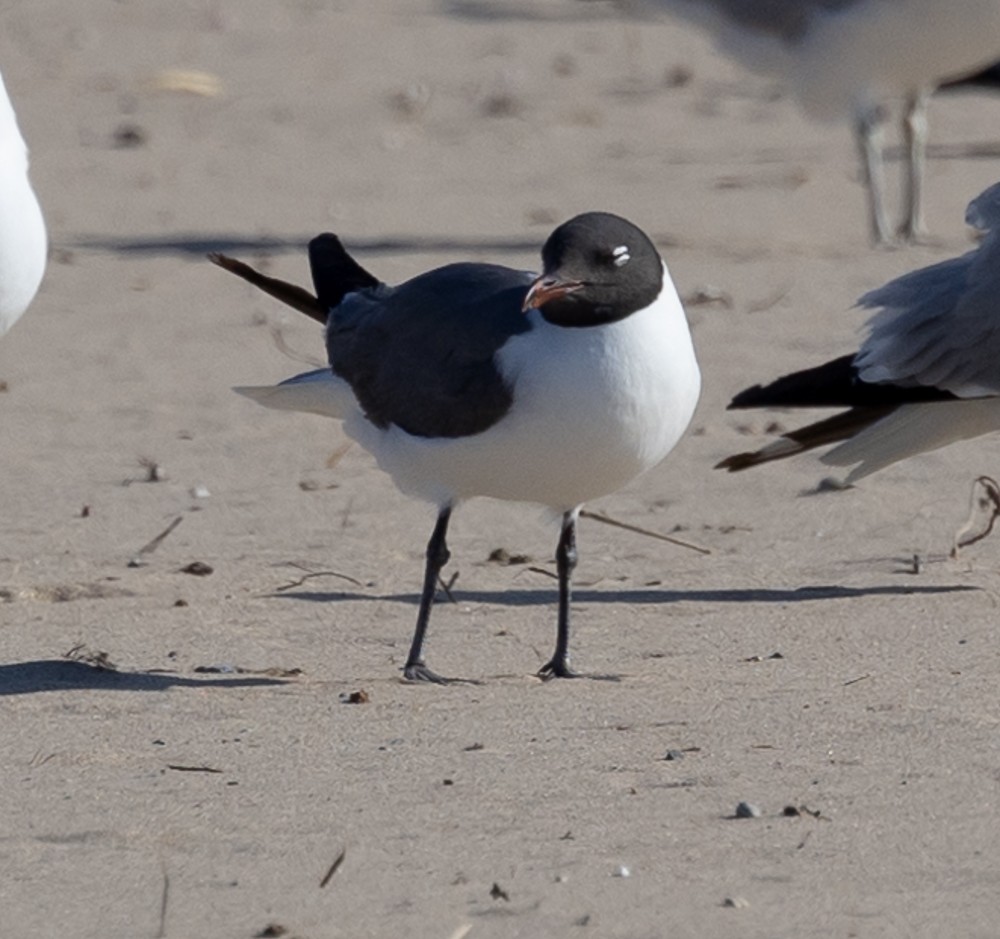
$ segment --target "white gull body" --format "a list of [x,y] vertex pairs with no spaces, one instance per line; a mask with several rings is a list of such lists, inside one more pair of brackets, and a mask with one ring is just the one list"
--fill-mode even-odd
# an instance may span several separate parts
[[512,408],[492,428],[471,436],[452,438],[414,436],[394,425],[381,429],[367,419],[348,383],[325,368],[279,385],[236,390],[271,408],[307,411],[344,421],[345,432],[368,450],[403,492],[441,506],[476,496],[539,503],[562,513],[615,491],[663,460],[676,444],[691,420],[700,393],[700,374],[683,309],[665,266],[663,290],[651,306],[615,323],[572,330],[546,322],[537,310],[527,312],[533,330],[510,338],[496,354],[501,373],[513,391]]
[[37,292],[45,269],[47,248],[46,229],[40,208],[28,176],[28,150],[18,127],[16,116],[0,76],[0,335],[6,333],[27,309]]

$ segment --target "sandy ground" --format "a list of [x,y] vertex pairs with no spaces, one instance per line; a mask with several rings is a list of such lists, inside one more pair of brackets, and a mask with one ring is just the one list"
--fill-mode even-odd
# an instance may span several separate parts
[[[0,933],[25,937],[362,937],[993,937],[1000,934],[998,539],[947,557],[977,474],[995,472],[995,441],[983,440],[900,464],[846,492],[815,492],[826,470],[810,457],[735,477],[709,471],[722,455],[764,442],[771,421],[793,427],[793,414],[727,415],[724,402],[743,385],[853,348],[862,318],[853,299],[892,276],[967,249],[964,204],[1000,176],[1000,157],[970,157],[969,145],[997,145],[1000,100],[968,92],[934,100],[928,190],[934,244],[895,251],[869,249],[852,142],[845,127],[812,124],[769,83],[720,58],[701,35],[668,22],[627,22],[604,4],[401,0],[192,0],[176,3],[37,0],[7,3],[0,14],[2,69],[33,153],[33,177],[51,229],[52,261],[36,304],[1,344],[0,547]],[[554,223],[594,207],[622,213],[656,236],[684,297],[710,291],[721,299],[688,305],[706,388],[691,431],[663,466],[591,508],[705,546],[706,556],[585,520],[573,652],[580,668],[621,672],[622,682],[540,682],[531,676],[552,650],[555,609],[550,569],[556,529],[538,508],[482,502],[461,509],[451,534],[456,603],[439,605],[428,644],[433,666],[482,684],[415,688],[397,680],[409,640],[432,509],[404,499],[332,422],[260,410],[228,389],[285,377],[322,352],[317,328],[204,261],[216,247],[305,283],[304,241],[321,230],[337,230],[365,265],[391,282],[453,259],[486,259],[530,268]],[[534,559],[510,566],[486,561],[497,546]],[[759,819],[732,818],[741,799],[760,806]],[[177,80],[170,70],[204,71],[213,81]],[[152,550],[140,550],[177,518],[182,521]]]

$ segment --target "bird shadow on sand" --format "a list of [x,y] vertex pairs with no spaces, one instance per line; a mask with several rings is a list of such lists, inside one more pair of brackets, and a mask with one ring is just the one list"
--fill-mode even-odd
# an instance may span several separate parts
[[[789,603],[857,598],[869,596],[888,596],[923,595],[975,591],[981,588],[968,585],[913,586],[889,585],[866,587],[849,587],[837,585],[810,585],[792,589],[739,588],[735,589],[705,590],[636,589],[616,590],[574,589],[574,603],[641,604],[690,602],[713,603]],[[551,589],[464,590],[452,588],[451,593],[456,602],[490,603],[515,607],[553,604],[557,592],[554,585]],[[366,600],[391,601],[418,604],[420,599],[417,593],[393,594],[368,594],[349,592],[288,591],[269,595],[278,598],[318,602]]]
[[235,688],[268,685],[279,685],[287,683],[279,678],[249,675],[207,678],[190,678],[167,672],[134,672],[99,667],[85,662],[61,659],[0,664],[0,696],[26,694],[49,691],[84,690],[140,691],[157,692],[177,687],[202,688]]
[[[190,256],[203,259],[206,254],[221,252],[265,252],[269,254],[305,254],[312,236],[292,237],[249,237],[221,232],[209,234],[190,234],[181,232],[171,235],[120,239],[94,235],[80,235],[67,241],[67,247],[126,255],[160,256],[171,255]],[[542,241],[537,238],[511,237],[471,237],[459,238],[388,235],[376,238],[344,237],[351,251],[366,254],[504,252],[537,252]]]

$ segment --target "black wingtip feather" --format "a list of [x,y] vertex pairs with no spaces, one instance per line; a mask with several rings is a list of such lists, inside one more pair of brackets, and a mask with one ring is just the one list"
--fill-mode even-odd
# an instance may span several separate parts
[[760,464],[790,457],[802,452],[846,440],[895,411],[896,405],[888,405],[856,407],[783,434],[759,450],[739,453],[726,458],[715,465],[714,469],[723,469],[733,472],[741,471]]
[[955,398],[951,393],[927,386],[911,386],[866,382],[859,377],[854,354],[849,354],[815,367],[802,370],[785,375],[766,385],[755,385],[738,393],[728,405],[728,409],[744,409],[769,407],[802,408],[837,407],[866,408]]
[[311,240],[308,247],[310,264],[315,289],[321,304],[328,310],[338,306],[347,294],[363,289],[377,287],[381,282],[364,269],[350,256],[337,236],[331,233],[324,233]]
[[766,458],[760,456],[759,451],[749,451],[732,455],[722,460],[713,466],[714,469],[723,469],[729,472],[738,472],[749,468],[762,462],[766,462]]
[[740,392],[733,398],[728,407],[734,409],[765,407],[807,407],[850,406],[856,404],[857,386],[858,382],[856,370],[853,365],[854,354],[844,356],[821,365],[785,375],[766,385],[757,384]]
[[947,91],[969,87],[1000,88],[1000,63],[996,63],[972,75],[945,82],[940,89]]

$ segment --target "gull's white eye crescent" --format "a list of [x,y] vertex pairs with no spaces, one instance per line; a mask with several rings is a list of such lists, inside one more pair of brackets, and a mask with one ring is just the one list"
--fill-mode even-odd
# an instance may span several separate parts
[[619,245],[612,250],[612,254],[613,262],[616,267],[620,267],[629,262],[630,258],[629,249],[627,245]]

